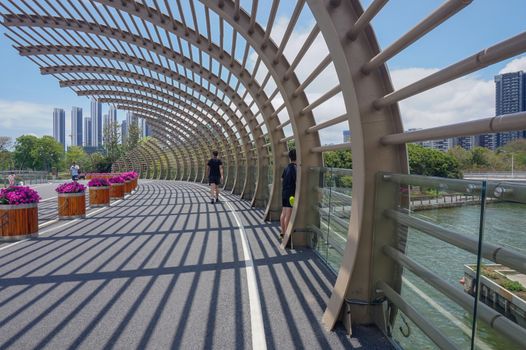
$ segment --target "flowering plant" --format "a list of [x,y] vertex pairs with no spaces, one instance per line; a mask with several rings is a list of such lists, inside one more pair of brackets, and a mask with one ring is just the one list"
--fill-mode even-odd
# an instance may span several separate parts
[[58,193],[80,193],[85,192],[86,188],[85,186],[77,182],[70,182],[60,185],[54,190]]
[[121,175],[126,181],[133,180],[137,177],[137,173],[135,172],[124,172],[126,173],[122,173]]
[[37,192],[29,187],[19,186],[11,186],[11,187],[0,189],[0,204],[15,205],[35,203],[38,203],[41,198],[40,197]]
[[124,183],[126,181],[124,177],[120,176],[115,176],[111,178],[109,178],[109,182],[113,184],[118,183]]
[[109,181],[107,179],[103,178],[94,178],[88,182],[88,186],[91,187],[100,187],[109,186],[111,185]]

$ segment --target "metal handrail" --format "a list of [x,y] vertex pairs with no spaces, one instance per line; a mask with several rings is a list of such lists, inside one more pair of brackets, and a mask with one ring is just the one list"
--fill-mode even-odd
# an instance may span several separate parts
[[[463,290],[456,288],[430,270],[421,265],[401,252],[389,246],[383,246],[383,252],[403,267],[407,268],[416,275],[453,300],[467,311],[470,312],[473,306],[473,297],[463,291]],[[517,324],[508,319],[503,315],[480,302],[478,313],[481,319],[487,323],[491,328],[496,330],[513,340],[524,348],[526,348],[526,330]]]
[[390,302],[396,305],[396,307],[411,319],[414,323],[418,325],[421,330],[437,345],[442,349],[458,349],[458,347],[453,343],[438,329],[408,303],[386,283],[381,281],[376,285],[383,292]]
[[[440,227],[440,226],[396,210],[391,209],[385,211],[385,215],[390,218],[403,225],[409,226],[436,238],[443,241],[474,254],[477,254],[478,248],[478,239],[465,235]],[[526,274],[526,254],[505,246],[487,242],[483,242],[481,253],[483,257],[496,263],[504,265],[522,273]]]
[[[451,179],[445,178],[416,175],[387,173],[382,176],[384,180],[404,185],[417,186],[433,188],[438,188],[441,190],[454,192],[476,194],[480,192],[482,181],[478,180]],[[486,197],[501,199],[523,203],[526,203],[526,184],[502,181],[486,181],[487,186]]]

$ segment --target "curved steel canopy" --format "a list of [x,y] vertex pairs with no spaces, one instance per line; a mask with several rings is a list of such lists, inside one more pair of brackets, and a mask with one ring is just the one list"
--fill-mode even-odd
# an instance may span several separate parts
[[[40,66],[41,73],[56,76],[61,86],[72,88],[79,96],[95,96],[101,101],[135,113],[149,121],[154,134],[113,165],[116,170],[136,169],[143,177],[203,181],[206,161],[212,150],[217,149],[225,161],[226,176],[225,187],[251,201],[253,205],[266,208],[265,219],[275,220],[280,210],[280,175],[287,162],[288,142],[293,141],[298,152],[298,176],[296,200],[291,224],[283,242],[284,248],[291,240],[296,246],[309,244],[309,224],[316,218],[309,214],[311,189],[307,180],[310,168],[322,166],[322,153],[329,150],[350,149],[350,143],[321,146],[319,132],[336,128],[352,129],[353,177],[352,209],[347,244],[336,284],[324,317],[326,326],[331,329],[339,317],[346,297],[372,301],[376,281],[370,276],[378,276],[396,286],[400,278],[391,264],[380,265],[382,271],[372,271],[373,247],[372,229],[375,185],[374,177],[379,171],[408,172],[405,142],[446,137],[462,131],[464,136],[471,133],[467,127],[429,129],[409,135],[403,131],[397,102],[489,65],[524,52],[526,48],[526,33],[520,34],[395,92],[385,63],[469,4],[467,0],[449,0],[383,51],[377,43],[370,22],[388,1],[376,0],[364,11],[358,0],[298,0],[294,2],[265,1],[267,13],[262,14],[261,3],[255,0],[244,7],[239,0],[65,0],[9,0],[1,3],[4,25],[17,50]],[[361,306],[352,312],[354,322],[367,323],[375,321],[374,306]],[[300,16],[312,24],[299,43],[290,40],[300,27]],[[323,58],[315,62],[309,61],[307,53],[321,48],[325,50]],[[281,7],[285,7],[287,22],[278,26],[276,18]],[[334,81],[326,81],[327,73],[334,72]],[[323,86],[323,91],[315,91],[315,86]]]

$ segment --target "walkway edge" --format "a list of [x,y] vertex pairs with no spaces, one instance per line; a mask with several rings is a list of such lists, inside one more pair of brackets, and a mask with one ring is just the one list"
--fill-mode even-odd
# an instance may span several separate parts
[[229,208],[238,226],[242,243],[244,257],[246,268],[248,292],[249,296],[252,342],[252,349],[265,350],[267,349],[265,333],[259,293],[259,289],[250,248],[249,245],[244,228],[235,210],[229,202],[226,199],[224,202]]

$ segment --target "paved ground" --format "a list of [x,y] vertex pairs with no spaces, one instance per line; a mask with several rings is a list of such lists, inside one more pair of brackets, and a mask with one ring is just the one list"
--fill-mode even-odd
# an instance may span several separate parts
[[[0,248],[0,349],[61,349],[70,348],[93,349],[166,349],[171,348],[200,349],[204,348],[233,349],[252,348],[260,330],[264,341],[269,349],[341,349],[345,348],[386,349],[388,344],[375,329],[363,328],[355,330],[356,338],[350,339],[341,332],[326,332],[319,322],[335,278],[311,251],[283,251],[278,248],[276,224],[261,224],[261,211],[250,209],[248,203],[228,194],[222,203],[208,204],[207,189],[195,184],[180,182],[142,182],[136,194],[112,207],[92,213],[88,218],[67,224],[60,222],[42,230],[39,238]],[[252,278],[250,271],[255,271],[257,304],[248,286]],[[253,264],[246,260],[247,246],[253,258]],[[254,318],[260,305],[262,319]],[[248,244],[244,248],[243,230]]]

